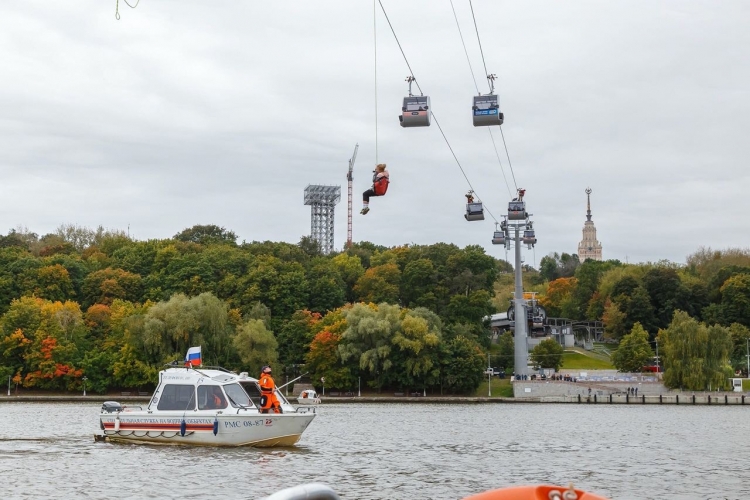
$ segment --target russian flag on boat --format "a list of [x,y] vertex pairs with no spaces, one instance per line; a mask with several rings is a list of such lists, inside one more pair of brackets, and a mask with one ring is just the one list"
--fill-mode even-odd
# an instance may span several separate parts
[[185,365],[197,366],[202,364],[201,355],[201,346],[196,347],[190,347],[187,352],[185,359]]

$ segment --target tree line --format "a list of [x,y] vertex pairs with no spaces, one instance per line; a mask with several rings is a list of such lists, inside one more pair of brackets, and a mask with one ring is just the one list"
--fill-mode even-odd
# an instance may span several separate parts
[[625,264],[616,260],[579,262],[577,256],[553,254],[541,260],[539,273],[530,277],[530,286],[540,292],[541,302],[550,317],[565,317],[574,320],[604,321],[605,337],[620,344],[612,358],[616,367],[622,371],[639,371],[655,357],[658,343],[665,384],[669,387],[696,390],[727,388],[732,374],[747,370],[747,347],[750,334],[750,251],[741,249],[715,250],[702,248],[687,258],[686,266],[665,261],[641,264]]
[[[486,317],[496,311],[492,303],[497,274],[510,271],[508,264],[487,255],[480,246],[458,247],[452,244],[414,245],[389,248],[363,242],[333,255],[322,255],[316,242],[304,236],[298,244],[271,242],[238,242],[235,233],[214,225],[190,227],[170,238],[138,241],[121,232],[62,225],[55,233],[39,236],[24,229],[0,235],[0,375],[21,387],[48,390],[79,389],[85,376],[89,388],[96,391],[153,386],[160,366],[182,357],[190,345],[203,345],[204,363],[255,373],[265,363],[273,363],[291,374],[302,364],[344,388],[353,386],[354,377],[375,388],[439,388],[452,392],[467,392],[480,383],[483,356],[490,343]],[[456,373],[461,363],[477,364],[478,377],[464,379]],[[321,354],[335,342],[338,366]]]

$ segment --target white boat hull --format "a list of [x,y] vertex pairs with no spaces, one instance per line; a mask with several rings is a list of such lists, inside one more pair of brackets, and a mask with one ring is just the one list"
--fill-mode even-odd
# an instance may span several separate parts
[[[102,431],[99,435],[100,439],[117,442],[178,445],[221,446],[253,446],[258,447],[291,446],[296,443],[316,415],[312,412],[273,414],[261,414],[256,411],[250,412],[241,411],[236,414],[229,414],[213,412],[195,411],[186,416],[181,412],[159,412],[158,415],[144,411],[125,411],[118,413],[102,413],[100,417]],[[185,423],[184,432],[182,426],[183,418]]]

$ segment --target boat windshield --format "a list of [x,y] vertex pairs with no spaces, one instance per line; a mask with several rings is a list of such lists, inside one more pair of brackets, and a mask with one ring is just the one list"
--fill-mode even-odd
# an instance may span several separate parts
[[252,407],[254,406],[245,392],[238,383],[231,384],[225,385],[223,387],[227,395],[230,399],[230,403],[235,407]]

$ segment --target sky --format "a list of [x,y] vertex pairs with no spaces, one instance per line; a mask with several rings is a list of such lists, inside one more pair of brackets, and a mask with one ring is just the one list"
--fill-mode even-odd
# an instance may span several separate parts
[[[522,250],[525,263],[535,265],[550,252],[576,253],[586,213],[586,187],[592,188],[591,209],[606,260],[680,262],[700,248],[749,247],[750,132],[750,4],[743,1],[541,1],[473,0],[481,53],[468,0],[453,0],[458,26],[449,0],[381,0],[405,55],[446,136],[435,126],[403,129],[397,121],[410,72],[379,5],[369,0],[184,1],[142,0],[134,10],[119,2],[120,20],[115,19],[116,0],[60,2],[28,0],[0,4],[0,233],[21,226],[42,236],[65,224],[129,231],[135,239],[168,238],[195,224],[215,224],[236,232],[240,241],[296,241],[310,233],[310,208],[302,203],[307,184],[342,185],[342,199],[335,211],[335,249],[344,248],[347,227],[346,172],[355,143],[360,145],[354,169],[354,240],[386,245],[446,243],[483,246],[492,256],[505,259],[505,249],[491,244],[492,233],[516,188],[524,188],[538,241],[534,250]],[[495,88],[505,120],[502,130],[512,167],[506,156],[499,127],[473,127],[471,119],[472,96],[477,94],[469,62],[481,93],[488,93],[485,68],[496,76]],[[369,187],[375,162],[387,162],[392,181],[386,197],[372,199],[370,214],[360,216],[361,192]],[[484,222],[464,221],[466,183],[461,167],[487,210]]]

